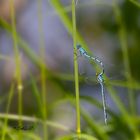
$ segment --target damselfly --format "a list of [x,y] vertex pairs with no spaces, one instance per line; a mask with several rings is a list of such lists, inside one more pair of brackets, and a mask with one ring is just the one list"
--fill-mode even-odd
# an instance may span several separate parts
[[104,91],[104,83],[103,85],[104,81],[103,77],[104,71],[104,66],[102,62],[102,61],[95,57],[90,56],[84,48],[82,48],[82,46],[78,44],[77,47],[78,51],[80,52],[81,56],[83,56],[88,59],[91,60],[95,61],[98,65],[99,64],[102,69],[101,74],[100,72],[97,76],[97,79],[101,86],[102,99],[104,112],[104,118],[105,124],[107,124],[107,120],[106,105],[106,101]]

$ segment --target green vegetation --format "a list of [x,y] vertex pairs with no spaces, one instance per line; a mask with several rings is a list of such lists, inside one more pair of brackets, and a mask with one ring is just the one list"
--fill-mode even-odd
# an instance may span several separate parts
[[[112,9],[115,22],[115,31],[112,31],[118,38],[120,46],[117,57],[121,56],[121,62],[123,63],[125,76],[125,80],[112,81],[105,74],[105,86],[112,100],[115,104],[119,112],[117,113],[108,107],[107,111],[109,115],[108,125],[97,121],[94,116],[87,111],[88,110],[79,104],[83,101],[87,103],[91,106],[102,110],[102,102],[88,96],[80,95],[79,89],[80,89],[79,84],[83,82],[81,77],[78,77],[78,66],[76,44],[78,41],[90,54],[91,52],[82,36],[77,29],[76,9],[78,6],[84,7],[85,5],[78,4],[75,8],[75,1],[72,0],[70,7],[64,7],[59,0],[51,0],[50,3],[54,8],[56,12],[51,14],[52,16],[57,14],[61,20],[61,21],[73,39],[73,50],[74,73],[73,75],[67,74],[61,74],[52,72],[45,63],[45,46],[44,42],[45,38],[42,38],[43,34],[42,21],[43,20],[40,1],[38,1],[38,19],[40,39],[40,55],[38,55],[30,48],[28,43],[23,40],[16,29],[16,18],[13,4],[13,0],[10,0],[11,12],[11,24],[4,19],[0,17],[0,28],[3,28],[13,39],[13,44],[16,66],[15,81],[13,81],[4,95],[0,97],[0,104],[4,104],[6,102],[5,113],[0,113],[0,139],[3,140],[51,140],[98,140],[140,140],[140,118],[138,112],[139,107],[136,103],[140,88],[139,78],[134,74],[135,70],[140,78],[139,70],[140,66],[134,65],[133,62],[137,61],[137,57],[133,53],[135,49],[140,51],[138,34],[135,42],[134,50],[128,46],[128,29],[126,21],[128,15],[125,15],[124,9],[118,4],[117,0],[114,0],[113,6],[108,5],[103,1],[96,2],[98,6],[103,5]],[[64,125],[52,120],[51,116],[55,110],[60,105],[64,105],[68,104],[76,113],[75,117],[77,121],[69,122],[69,125],[73,123],[76,128],[72,129],[68,125]],[[21,69],[20,50],[22,50],[31,61],[38,69],[40,74],[35,78],[31,72],[28,81],[23,81],[21,74]],[[24,110],[23,99],[27,89],[30,90],[31,97],[35,106],[33,115],[29,114],[28,116],[24,115]],[[18,96],[18,114],[13,114],[9,113],[10,107],[14,96]],[[125,105],[119,96],[119,91],[115,88],[117,87],[126,89],[128,100],[128,106]],[[140,10],[140,4],[134,0],[128,0],[123,3],[132,7],[136,12],[138,14]],[[54,91],[60,93],[60,96],[54,98],[53,102],[49,102],[49,86],[54,88]],[[75,88],[75,92],[68,89],[65,86],[64,82],[72,82]],[[10,57],[0,54],[0,61],[9,61]],[[139,31],[138,27],[133,27],[129,22],[129,26],[135,30]],[[57,135],[55,131],[63,132],[63,135]],[[16,126],[9,125],[12,121],[16,122]],[[68,15],[68,11],[72,15],[71,19]],[[106,31],[110,28],[108,24]],[[25,121],[29,126],[24,125]],[[135,36],[137,31],[133,31]],[[62,114],[65,112],[56,112]],[[92,6],[92,2],[88,4]],[[92,64],[94,69],[95,64]]]

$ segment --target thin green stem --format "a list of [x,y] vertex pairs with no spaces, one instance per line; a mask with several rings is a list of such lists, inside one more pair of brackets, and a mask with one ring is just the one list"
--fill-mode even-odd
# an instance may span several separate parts
[[114,0],[114,11],[117,22],[120,28],[118,33],[119,35],[120,42],[123,56],[123,60],[125,71],[125,75],[127,79],[127,84],[128,86],[130,82],[131,83],[131,87],[128,90],[129,99],[130,103],[130,109],[133,115],[134,113],[135,115],[136,110],[135,112],[135,105],[136,107],[135,102],[134,93],[132,89],[133,81],[132,79],[130,66],[129,61],[129,56],[127,47],[128,47],[127,41],[127,37],[125,27],[122,19],[120,10],[117,4],[116,0]]
[[38,19],[39,23],[39,36],[40,36],[39,40],[40,52],[40,56],[41,60],[39,60],[43,62],[43,64],[42,62],[40,66],[41,72],[41,82],[42,88],[41,86],[42,90],[42,94],[43,108],[44,108],[43,113],[43,117],[45,120],[47,115],[46,108],[46,73],[45,58],[45,50],[44,37],[43,30],[42,25],[43,27],[43,22],[42,11],[41,13],[42,9],[41,0],[39,0],[38,3],[39,7],[38,5],[38,13],[39,21]]
[[[57,13],[61,19],[62,22],[66,28],[68,32],[72,35],[73,31],[73,29],[71,21],[68,17],[67,13],[65,9],[59,1],[61,0],[52,0],[50,1],[52,5],[55,9]],[[85,41],[84,41],[82,37],[77,30],[76,34],[76,38],[77,36],[78,43],[82,44],[82,47],[85,48],[87,49],[85,50],[89,50],[87,46]]]
[[[19,126],[22,127],[22,118],[21,120],[22,114],[22,91],[23,87],[22,84],[21,71],[20,60],[20,56],[18,46],[18,42],[17,35],[16,26],[15,19],[16,21],[15,14],[14,6],[15,8],[14,4],[15,6],[14,2],[15,2],[14,0],[10,0],[11,15],[12,27],[12,31],[13,43],[15,56],[16,68],[16,76],[15,74],[17,82],[18,96],[18,105],[19,121]],[[19,131],[19,139],[22,139],[21,131]]]
[[[12,83],[10,90],[8,98],[8,102],[6,110],[6,111],[7,116],[10,108],[11,101],[14,93],[14,86]],[[2,133],[2,140],[5,140],[6,130],[7,128],[8,118],[5,118],[5,120]]]
[[73,39],[74,53],[74,66],[75,80],[75,85],[76,99],[76,109],[77,119],[76,117],[77,123],[77,134],[80,134],[81,133],[80,120],[80,106],[79,91],[79,83],[78,72],[78,68],[77,55],[76,42],[77,44],[76,37],[76,19],[75,4],[75,0],[72,0],[72,15],[73,29]]
[[[42,92],[41,90],[42,96],[42,109],[43,107],[42,112],[43,110],[42,114],[43,112],[42,116],[44,121],[45,122],[47,118],[46,103],[46,70],[45,66],[46,68],[45,63],[45,46],[44,42],[45,38],[44,40],[43,25],[43,19],[42,4],[42,0],[38,0],[38,17],[39,33],[39,38],[40,36],[39,41],[40,51],[41,61],[44,63],[42,63],[40,68],[41,72],[41,88]],[[41,123],[43,124],[43,128],[44,140],[47,140],[48,139],[47,134],[47,125],[46,127],[45,123]]]

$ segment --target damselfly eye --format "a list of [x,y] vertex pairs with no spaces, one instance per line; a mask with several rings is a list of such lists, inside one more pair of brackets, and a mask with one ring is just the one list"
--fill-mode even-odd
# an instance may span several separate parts
[[78,48],[76,49],[78,49],[82,48],[81,47],[80,43],[79,45],[78,43],[76,47]]

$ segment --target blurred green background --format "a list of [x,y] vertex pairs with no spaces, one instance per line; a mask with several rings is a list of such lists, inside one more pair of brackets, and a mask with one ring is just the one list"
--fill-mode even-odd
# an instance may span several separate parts
[[[1,140],[17,140],[21,139],[26,140],[34,139],[55,140],[71,140],[80,139],[75,137],[77,125],[75,99],[75,88],[73,56],[72,12],[71,4],[71,0],[0,0],[0,66],[1,70],[0,77],[0,133]],[[103,140],[140,140],[140,86],[139,82],[140,74],[140,50],[139,46],[140,42],[139,38],[140,34],[140,1],[136,0],[78,0],[76,7],[77,37],[77,43],[80,43],[91,55],[99,58],[103,61],[105,68],[105,93],[107,105],[108,121],[108,125],[104,125],[104,121],[101,92],[100,86],[96,79],[96,68],[95,64],[89,63],[89,61],[82,57],[78,57],[80,101],[81,116],[81,132],[82,130],[81,140],[92,140],[96,139]]]

